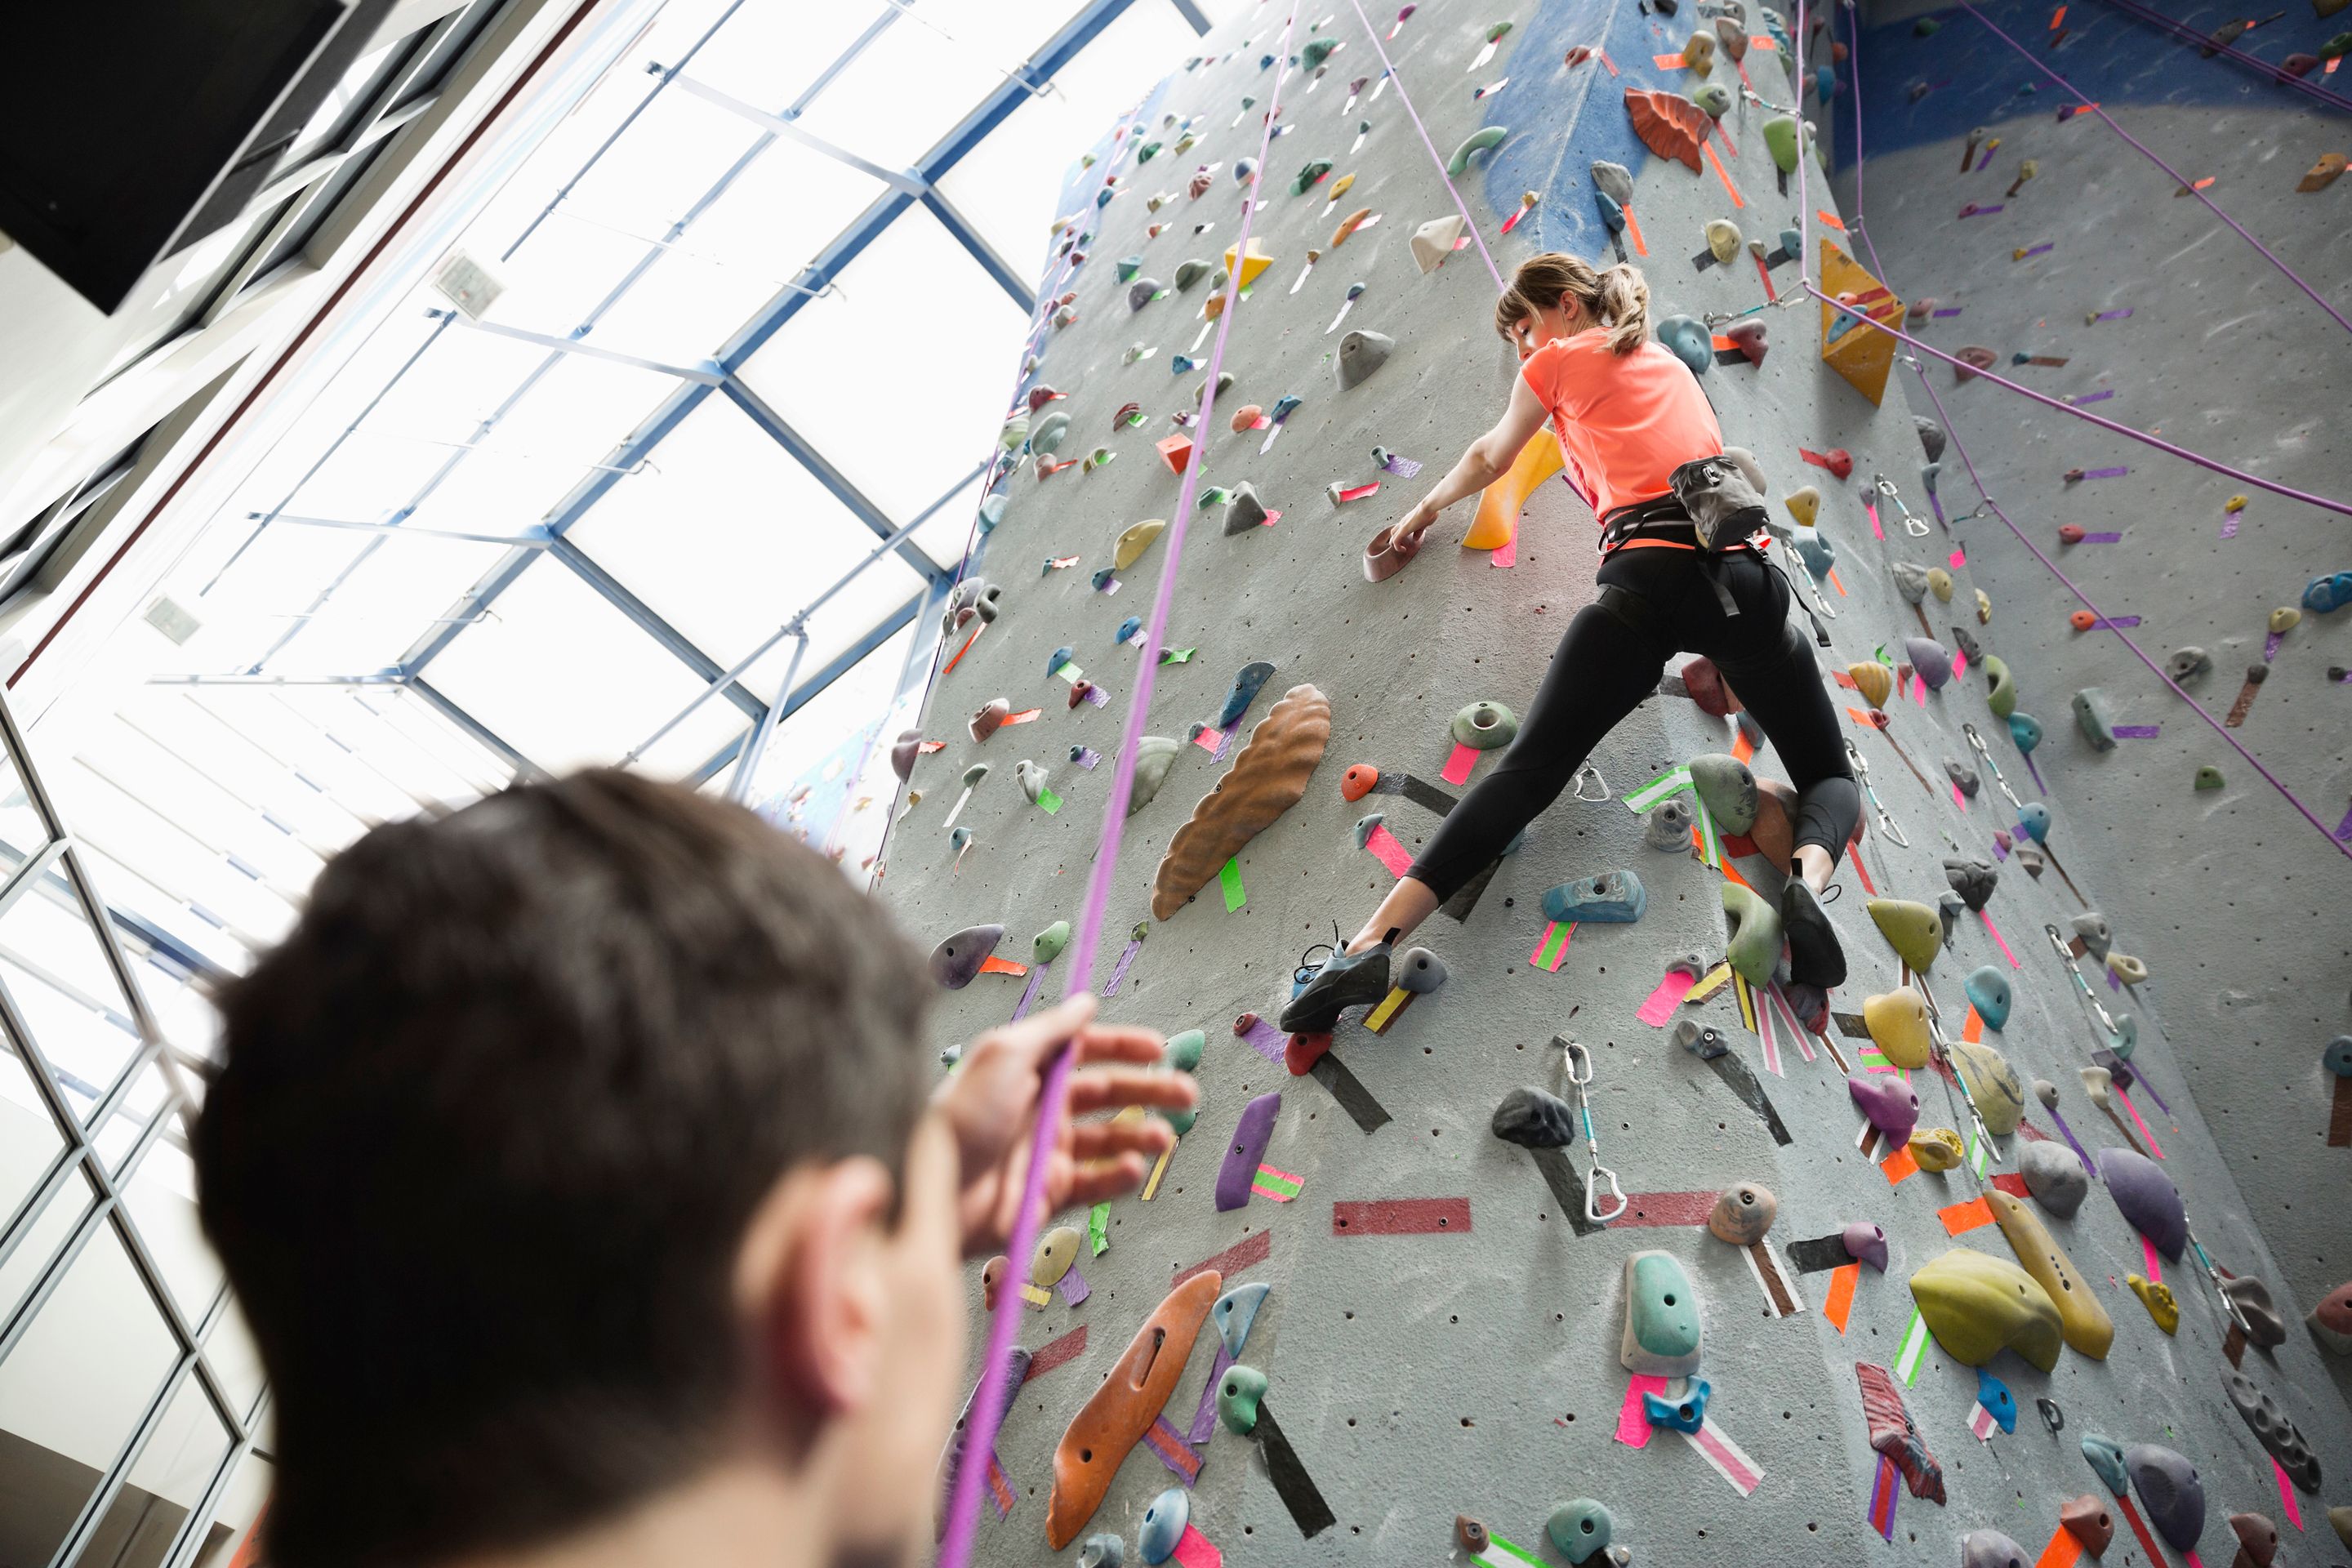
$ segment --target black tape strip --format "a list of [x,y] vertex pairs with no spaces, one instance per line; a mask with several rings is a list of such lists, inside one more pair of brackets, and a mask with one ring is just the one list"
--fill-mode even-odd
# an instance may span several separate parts
[[1777,1144],[1786,1146],[1792,1142],[1792,1138],[1761,1085],[1745,1061],[1736,1054],[1706,1058],[1706,1063],[1731,1091],[1762,1121]]
[[1334,1515],[1275,1419],[1268,1405],[1261,1398],[1255,1432],[1272,1484],[1305,1538],[1311,1539],[1337,1522]]
[[1401,779],[1400,791],[1406,798],[1442,817],[1449,814],[1457,803],[1455,798],[1416,776],[1405,773]]
[[1370,1133],[1393,1120],[1382,1106],[1336,1056],[1328,1052],[1310,1068],[1311,1076],[1323,1084],[1364,1132]]
[[1745,353],[1736,348],[1728,350],[1717,350],[1715,354],[1715,363],[1720,366],[1729,366],[1748,363]]
[[1800,1274],[1830,1270],[1854,1261],[1846,1251],[1842,1233],[1790,1243],[1784,1248],[1790,1264]]
[[1577,1237],[1598,1234],[1608,1227],[1587,1217],[1587,1189],[1562,1149],[1538,1148],[1528,1151]]
[[1844,1038],[1867,1039],[1872,1038],[1862,1015],[1833,1011],[1830,1016]]
[[1465,922],[1479,899],[1499,867],[1502,859],[1498,857],[1480,871],[1441,907],[1441,912],[1461,922]]

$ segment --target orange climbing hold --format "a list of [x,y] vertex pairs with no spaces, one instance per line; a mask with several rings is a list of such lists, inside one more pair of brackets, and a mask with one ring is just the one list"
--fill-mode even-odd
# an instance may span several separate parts
[[[1875,405],[1881,404],[1896,346],[1896,339],[1889,332],[1856,321],[1825,300],[1822,305],[1822,359]],[[1834,242],[1822,240],[1822,289],[1833,298],[1847,300],[1873,322],[1893,327],[1903,321],[1904,307],[1894,292],[1844,253]]]
[[1507,473],[1484,489],[1475,520],[1463,541],[1464,548],[1495,550],[1513,543],[1521,511],[1527,500],[1541,483],[1562,470],[1565,465],[1558,441],[1549,427],[1539,428],[1524,446]]
[[1700,146],[1711,130],[1711,120],[1689,98],[1662,90],[1629,87],[1624,89],[1625,101],[1635,133],[1651,151],[1661,157],[1680,161],[1695,174],[1701,173]]

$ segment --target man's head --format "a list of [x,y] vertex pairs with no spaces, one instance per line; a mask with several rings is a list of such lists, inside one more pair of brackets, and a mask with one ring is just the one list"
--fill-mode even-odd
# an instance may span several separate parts
[[823,859],[740,808],[620,772],[595,772],[505,793],[449,816],[378,827],[326,868],[294,933],[223,997],[226,1058],[194,1133],[205,1223],[251,1321],[275,1390],[278,1472],[271,1560],[290,1568],[414,1563],[551,1542],[724,1466],[765,1468],[828,1499],[851,1547],[884,1560],[928,1519],[928,1477],[961,1365],[952,1142],[924,1111],[926,977],[882,911]]

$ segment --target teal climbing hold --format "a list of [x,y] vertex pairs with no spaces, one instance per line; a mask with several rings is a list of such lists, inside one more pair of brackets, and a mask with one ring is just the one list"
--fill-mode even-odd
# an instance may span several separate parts
[[1196,1069],[1202,1058],[1205,1045],[1205,1032],[1196,1028],[1182,1032],[1168,1039],[1163,1048],[1162,1065],[1171,1069],[1189,1072]]
[[2078,727],[2095,751],[2103,752],[2114,750],[2116,744],[2112,712],[2103,691],[2095,686],[2079,689],[2074,694],[2072,704]]
[[1604,923],[1632,923],[1640,920],[1646,909],[1646,891],[1637,875],[1629,869],[1617,869],[1551,888],[1541,896],[1546,918],[1558,921]]
[[1671,1398],[1654,1393],[1645,1393],[1643,1396],[1644,1415],[1652,1424],[1688,1434],[1696,1434],[1704,1424],[1706,1406],[1711,1394],[1711,1385],[1706,1379],[1693,1377],[1685,1394]]
[[2051,816],[2048,807],[2042,802],[2027,802],[2020,810],[2020,828],[2038,844],[2046,842],[2051,825]]
[[1454,153],[1447,166],[1448,175],[1458,177],[1466,173],[1472,157],[1482,150],[1490,153],[1510,134],[1507,126],[1488,126],[1475,132],[1465,141]]
[[1581,1564],[1609,1547],[1612,1532],[1612,1519],[1607,1508],[1597,1500],[1580,1499],[1556,1506],[1547,1522],[1547,1533],[1553,1546],[1572,1564]]
[[2011,1013],[2013,1000],[2011,982],[2003,973],[1990,964],[1972,971],[1963,982],[1964,993],[1987,1027],[1998,1031],[2003,1029]]
[[2011,711],[2006,721],[2013,743],[2021,753],[2030,754],[2042,742],[2044,732],[2042,723],[2031,715],[2022,711]]
[[1269,1384],[1264,1371],[1238,1363],[1228,1368],[1217,1387],[1216,1406],[1221,1424],[1236,1435],[1247,1436],[1253,1432],[1259,1419],[1259,1405]]
[[1171,1487],[1160,1493],[1147,1509],[1138,1531],[1138,1549],[1144,1563],[1156,1565],[1169,1560],[1189,1524],[1190,1494],[1183,1487]]
[[1701,1332],[1696,1293],[1678,1259],[1670,1252],[1651,1248],[1628,1256],[1623,1268],[1626,1311],[1620,1352],[1621,1363],[1632,1373],[1669,1377],[1687,1377],[1696,1371],[1701,1356]]
[[1222,1295],[1212,1307],[1211,1317],[1222,1339],[1226,1353],[1237,1360],[1243,1352],[1256,1315],[1271,1288],[1267,1282],[1252,1282],[1235,1287]]
[[2084,1456],[2113,1494],[2119,1497],[2126,1495],[2128,1489],[2128,1476],[2121,1447],[2111,1439],[2095,1433],[2084,1436],[2080,1445]]
[[1703,322],[1686,314],[1672,314],[1658,320],[1654,329],[1658,342],[1683,361],[1696,375],[1704,375],[1713,362],[1712,333]]

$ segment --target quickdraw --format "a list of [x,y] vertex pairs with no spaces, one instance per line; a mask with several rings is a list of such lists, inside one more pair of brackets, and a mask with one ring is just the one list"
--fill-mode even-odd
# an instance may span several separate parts
[[1927,522],[1911,513],[1901,499],[1896,487],[1882,475],[1873,475],[1873,488],[1885,500],[1892,505],[1900,517],[1906,532],[1915,537],[1927,536],[1931,531]]
[[1910,847],[1910,841],[1896,824],[1878,795],[1870,779],[1868,766],[1850,736],[1844,742],[1846,752],[1865,795],[1877,816],[1879,830],[1889,841],[1899,847]]
[[1998,787],[2014,808],[2022,811],[2023,804],[2003,776],[1986,742],[1972,722],[1964,722],[1962,726],[1966,738]]
[[[1568,1080],[1577,1089],[1577,1104],[1587,1144],[1590,1173],[1586,1194],[1586,1219],[1596,1224],[1605,1224],[1623,1215],[1629,1204],[1615,1173],[1599,1163],[1596,1134],[1589,1108],[1589,1085],[1593,1075],[1590,1051],[1578,1042],[1563,1040]],[[1616,1201],[1616,1207],[1604,1214],[1599,1207],[1603,1184]],[[1583,1065],[1580,1075],[1578,1069],[1580,1059]]]
[[1994,1142],[1960,1065],[1950,1055],[1948,1042],[1942,1032],[1940,1010],[1923,976],[1914,974],[1911,984],[1926,1003],[1928,1026],[1935,1058],[1949,1073],[1958,1087],[1977,1131],[1979,1146],[1994,1163],[2003,1163],[1999,1148]]
[[[1608,801],[1613,797],[1613,793],[1595,764],[1589,761],[1580,766],[1573,782],[1574,799],[1590,803]],[[1588,783],[1597,790],[1597,794],[1587,794]]]
[[2093,1010],[2108,1036],[2112,1037],[2119,1031],[2116,1022],[2097,998],[2080,972],[2069,945],[2054,923],[2045,923],[2042,929],[2082,998]]

